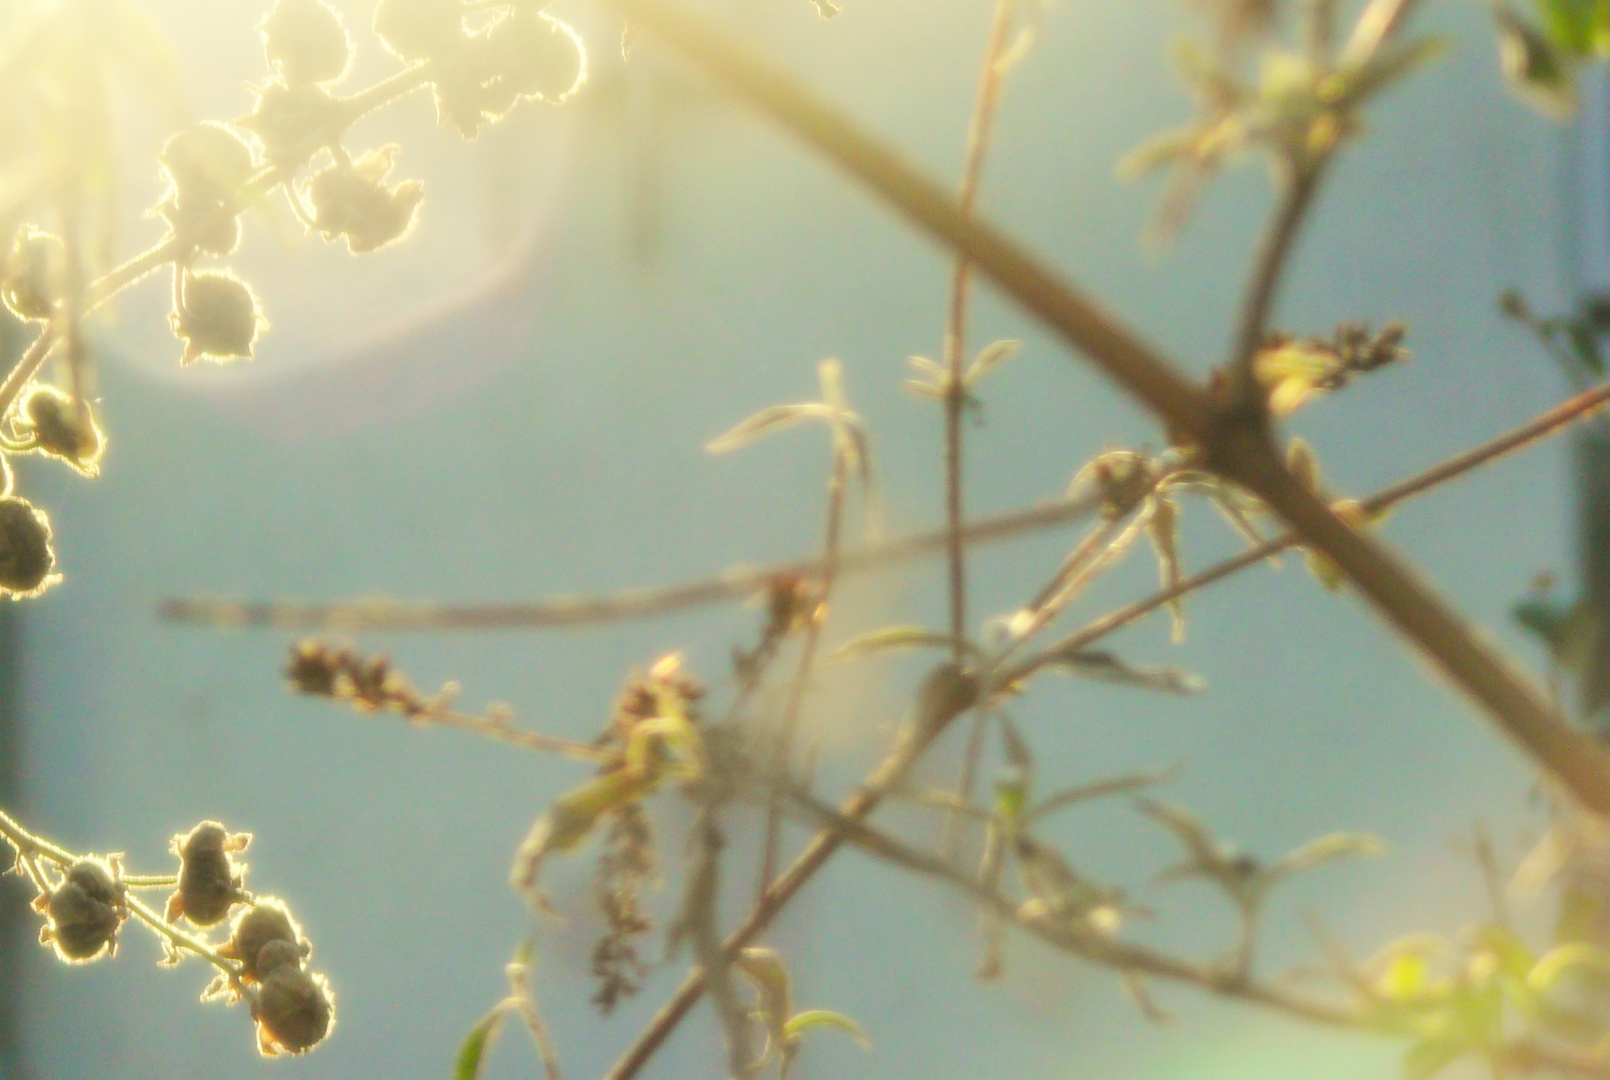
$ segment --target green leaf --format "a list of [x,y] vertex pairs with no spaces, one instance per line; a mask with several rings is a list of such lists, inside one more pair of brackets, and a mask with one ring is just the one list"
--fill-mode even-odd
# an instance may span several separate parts
[[1543,19],[1545,33],[1551,44],[1569,55],[1585,56],[1592,52],[1594,44],[1594,26],[1598,6],[1594,0],[1537,0],[1537,6]]
[[1554,44],[1533,26],[1520,18],[1507,5],[1499,4],[1492,9],[1499,38],[1500,58],[1503,73],[1519,96],[1539,111],[1555,120],[1565,120],[1575,113],[1576,91],[1572,72],[1567,61]]
[[1527,984],[1540,993],[1548,993],[1567,976],[1576,973],[1596,975],[1601,983],[1610,979],[1610,954],[1588,942],[1574,942],[1555,947],[1538,959],[1527,975]]
[[474,1025],[461,1045],[455,1060],[454,1073],[455,1080],[475,1080],[480,1074],[488,1049],[498,1030],[505,1015],[514,1004],[513,999],[505,999],[496,1006]]
[[803,1031],[817,1027],[834,1027],[849,1033],[864,1050],[871,1050],[871,1040],[862,1027],[852,1019],[842,1014],[828,1010],[817,1009],[802,1011],[790,1017],[784,1026],[784,1033],[789,1041],[797,1040]]
[[1142,666],[1129,664],[1109,652],[1081,650],[1053,650],[1045,653],[1035,662],[1035,667],[1048,667],[1078,676],[1185,696],[1201,692],[1206,684],[1200,677],[1173,666]]
[[867,633],[851,639],[827,657],[827,662],[836,662],[899,649],[931,647],[950,649],[954,640],[950,635],[929,630],[923,627],[914,625],[896,625]]
[[1343,857],[1369,857],[1383,855],[1387,847],[1378,837],[1362,833],[1339,832],[1319,837],[1304,844],[1281,857],[1272,869],[1277,869],[1283,873],[1303,872]]
[[745,446],[767,433],[792,426],[808,418],[834,419],[835,414],[830,408],[818,403],[803,403],[772,406],[761,409],[706,445],[707,452],[714,454],[725,453]]
[[1575,355],[1585,370],[1595,375],[1603,375],[1605,371],[1605,362],[1598,343],[1596,332],[1582,320],[1572,320],[1568,326],[1568,333]]
[[1015,356],[1021,347],[1021,340],[1004,339],[993,342],[981,349],[973,360],[964,377],[964,384],[970,387],[992,370]]

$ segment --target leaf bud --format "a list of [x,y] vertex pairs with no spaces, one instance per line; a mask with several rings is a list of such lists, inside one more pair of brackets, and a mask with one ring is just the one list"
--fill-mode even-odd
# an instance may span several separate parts
[[169,898],[165,915],[170,922],[182,915],[199,928],[212,926],[222,921],[234,904],[250,902],[251,897],[243,888],[245,866],[234,861],[231,855],[246,849],[252,836],[245,833],[230,833],[216,821],[202,821],[187,834],[173,837],[172,849],[182,859],[177,891]]
[[21,417],[17,424],[20,433],[32,435],[36,451],[61,459],[85,476],[97,476],[105,441],[87,403],[79,404],[72,397],[53,386],[36,384],[29,389],[20,406]]
[[334,1024],[333,994],[326,979],[321,975],[309,973],[296,964],[286,963],[271,970],[263,980],[251,1012],[257,1024],[258,1047],[264,1056],[271,1057],[284,1053],[296,1054],[305,1053],[327,1037]]
[[260,327],[264,322],[253,293],[243,281],[228,272],[210,272],[186,273],[176,299],[176,308],[170,315],[170,324],[175,334],[185,342],[181,364],[189,364],[201,358],[223,361],[239,357],[249,358]]
[[66,250],[62,241],[52,234],[27,226],[19,232],[0,276],[0,298],[13,315],[22,320],[44,320],[50,318],[64,291],[63,281],[66,261]]
[[384,182],[391,169],[398,146],[389,145],[366,153],[351,163],[337,163],[316,173],[308,183],[307,190],[318,229],[328,241],[344,235],[351,254],[361,254],[384,247],[404,236],[412,226],[423,192],[423,185],[417,181],[407,181],[398,185],[388,185]]
[[34,904],[48,915],[48,924],[40,933],[41,943],[53,945],[59,957],[66,962],[86,962],[115,952],[117,933],[127,913],[123,887],[113,866],[104,860],[84,857],[71,865],[61,884]]
[[291,86],[332,82],[340,79],[346,72],[352,53],[351,43],[338,15],[321,0],[277,0],[275,6],[259,25],[266,58],[286,85]]
[[0,597],[25,598],[36,595],[59,579],[51,573],[56,562],[51,542],[52,532],[48,517],[26,500],[15,496],[0,497]]

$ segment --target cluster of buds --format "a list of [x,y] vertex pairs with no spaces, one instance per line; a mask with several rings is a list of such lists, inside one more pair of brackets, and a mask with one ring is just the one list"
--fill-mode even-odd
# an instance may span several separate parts
[[384,656],[369,657],[313,639],[306,639],[293,645],[285,674],[295,691],[306,695],[350,702],[354,707],[366,712],[391,711],[408,718],[419,717],[436,709],[442,704],[443,696],[432,699],[421,696]]
[[585,78],[586,62],[581,39],[568,25],[521,4],[475,31],[466,25],[464,7],[455,0],[382,0],[376,11],[374,29],[392,52],[404,60],[430,62],[439,121],[452,122],[467,139],[477,135],[482,124],[500,119],[520,100],[558,102],[572,94]]
[[1316,394],[1338,391],[1358,375],[1368,374],[1409,356],[1402,344],[1408,326],[1398,321],[1388,322],[1379,332],[1373,332],[1363,323],[1350,321],[1339,324],[1331,337],[1294,338],[1285,334],[1270,335],[1254,357],[1254,374],[1267,396],[1269,410],[1276,415],[1289,415]]
[[232,923],[230,940],[218,950],[220,956],[240,962],[237,986],[222,978],[209,987],[209,995],[226,995],[233,1001],[252,988],[249,998],[260,1050],[267,1057],[305,1053],[327,1037],[335,1023],[333,994],[326,978],[306,967],[313,948],[283,902],[263,897],[240,912]]

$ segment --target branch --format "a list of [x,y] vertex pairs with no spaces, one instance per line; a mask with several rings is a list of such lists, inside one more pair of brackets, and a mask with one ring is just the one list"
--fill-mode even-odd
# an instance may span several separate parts
[[1207,467],[1258,496],[1314,549],[1329,558],[1377,611],[1540,767],[1554,776],[1587,807],[1610,815],[1610,751],[1566,723],[1537,688],[1408,568],[1371,539],[1358,533],[1286,470],[1262,423],[1249,423],[1243,411],[1221,408],[1200,388],[1191,384],[1142,340],[1044,264],[989,225],[962,213],[935,184],[914,172],[884,146],[781,72],[666,0],[609,0],[610,4],[657,35],[775,121],[815,147],[922,228],[974,262],[1003,289],[1156,416],[1174,441],[1199,446]]
[[[414,604],[385,600],[302,603],[173,598],[159,604],[159,617],[172,622],[223,628],[432,630],[542,628],[580,626],[668,614],[703,605],[753,596],[781,578],[821,579],[828,565],[820,556],[750,568],[733,568],[715,578],[672,587],[636,589],[608,595],[497,605]],[[1081,519],[1091,514],[1099,502],[1094,495],[1082,494],[976,521],[964,528],[964,539],[971,544],[992,543]],[[942,529],[908,536],[842,553],[837,562],[839,576],[863,572],[945,551],[948,532]]]

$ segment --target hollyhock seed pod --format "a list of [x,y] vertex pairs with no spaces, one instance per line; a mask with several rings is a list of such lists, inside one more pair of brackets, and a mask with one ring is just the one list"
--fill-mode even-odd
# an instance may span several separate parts
[[259,25],[266,58],[286,85],[294,86],[338,81],[346,72],[352,53],[351,43],[338,15],[321,0],[279,0]]
[[86,404],[81,407],[67,394],[52,386],[37,383],[28,392],[21,405],[22,421],[19,425],[22,431],[32,435],[38,451],[65,461],[85,476],[98,476],[100,459],[104,446],[104,438]]
[[252,1017],[256,1021],[259,1048],[263,1055],[270,1057],[285,1053],[296,1054],[305,1053],[328,1036],[334,1022],[333,994],[324,976],[309,973],[296,964],[282,964],[266,974],[252,1009]]
[[463,23],[463,7],[459,0],[381,0],[375,12],[373,29],[390,51],[405,61],[432,59],[455,50],[467,36]]
[[48,925],[40,932],[41,943],[53,945],[59,957],[68,962],[86,962],[115,952],[117,933],[127,914],[123,888],[113,867],[103,860],[85,857],[69,867],[62,884],[35,904],[48,915]]
[[182,915],[199,928],[212,926],[222,921],[234,904],[250,902],[251,897],[243,888],[245,866],[234,861],[231,855],[246,849],[251,839],[250,834],[229,832],[218,822],[203,821],[185,835],[173,837],[172,848],[182,861],[177,890],[168,900],[166,916],[170,923]]
[[50,319],[62,295],[67,251],[62,241],[54,235],[29,226],[20,230],[0,274],[0,299],[16,318],[27,320]]
[[170,325],[186,346],[180,362],[187,365],[202,358],[219,361],[252,356],[252,348],[263,320],[253,293],[245,283],[228,272],[210,272],[190,273],[186,271],[177,309],[170,314]]
[[[240,961],[242,965],[241,980],[246,983],[261,982],[263,973],[258,966],[266,945],[277,940],[286,944],[301,958],[311,955],[311,945],[307,943],[298,926],[283,903],[273,898],[264,898],[257,901],[237,915],[232,925],[230,940],[218,950],[221,956]],[[268,957],[273,964],[276,954],[271,952]]]
[[417,181],[408,181],[398,185],[385,185],[384,180],[390,171],[397,146],[389,145],[366,153],[350,164],[336,164],[319,171],[308,181],[307,192],[319,231],[328,241],[344,235],[351,253],[360,254],[377,250],[399,239],[410,230],[423,194],[423,185]]
[[48,517],[26,500],[15,496],[0,497],[0,596],[25,597],[34,595],[55,580],[51,574],[56,559],[51,544],[52,533]]
[[257,169],[252,150],[236,133],[221,123],[203,122],[182,130],[168,139],[159,155],[159,162],[178,195],[217,203],[230,202]]

